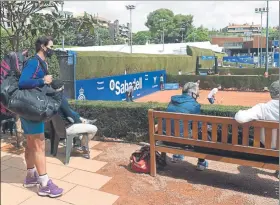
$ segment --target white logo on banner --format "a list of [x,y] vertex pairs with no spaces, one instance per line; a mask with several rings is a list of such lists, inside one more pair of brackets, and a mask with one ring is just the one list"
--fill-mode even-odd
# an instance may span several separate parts
[[157,76],[153,77],[154,79],[154,84],[156,84],[157,78]]
[[121,81],[115,81],[114,79],[110,80],[109,85],[109,87],[111,91],[115,91],[115,93],[116,95],[123,94],[127,91],[128,87],[128,86],[132,85],[132,82],[135,82],[135,85],[134,90],[137,90],[142,89],[142,77],[139,77],[139,78],[137,81],[136,78],[132,81],[131,82],[127,82],[126,80],[122,83],[119,82]]
[[97,90],[104,90],[104,81],[99,81],[98,83],[97,81],[97,87],[96,85]]
[[79,91],[78,101],[79,100],[86,100],[86,98],[84,94],[84,89],[81,87]]

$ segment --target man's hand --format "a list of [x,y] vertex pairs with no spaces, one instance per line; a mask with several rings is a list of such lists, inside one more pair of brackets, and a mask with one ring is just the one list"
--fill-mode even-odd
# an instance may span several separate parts
[[44,76],[44,80],[43,78],[45,84],[51,84],[52,82],[52,75],[48,75]]

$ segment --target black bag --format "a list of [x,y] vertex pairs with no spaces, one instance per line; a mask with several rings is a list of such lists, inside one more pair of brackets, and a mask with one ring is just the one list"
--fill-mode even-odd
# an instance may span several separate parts
[[[28,57],[28,52],[26,49],[25,51],[19,52],[10,52],[6,55],[4,57],[2,61],[1,60],[0,68],[1,72],[0,73],[0,86],[4,80],[6,76],[11,71],[13,71],[19,76],[24,65]],[[14,114],[5,109],[5,108],[1,103],[1,115],[4,115],[8,116],[13,117]]]
[[62,91],[57,92],[50,87],[46,85],[42,88],[36,88],[32,89],[20,90],[18,86],[18,78],[15,72],[10,72],[2,83],[1,88],[0,99],[1,103],[5,106],[5,108],[14,113],[28,120],[40,122],[49,120],[53,116],[57,113],[60,107],[62,98]]

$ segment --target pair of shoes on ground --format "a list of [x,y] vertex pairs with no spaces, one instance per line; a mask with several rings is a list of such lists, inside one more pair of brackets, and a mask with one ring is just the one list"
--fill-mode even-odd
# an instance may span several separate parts
[[[203,160],[198,160],[197,166],[196,169],[200,171],[203,171],[208,168],[208,162],[205,160],[201,161]],[[175,163],[179,161],[183,161],[184,157],[185,156],[181,155],[174,154],[171,161],[174,163]]]
[[[47,186],[43,187],[44,186],[39,185],[38,194],[38,195],[43,196],[48,196],[52,198],[58,197],[62,195],[63,191],[64,190],[60,188],[52,182],[53,181],[49,179]],[[24,182],[23,186],[27,188],[33,187],[38,185],[39,183],[38,182],[39,176],[37,172],[35,172],[34,177],[27,176]]]

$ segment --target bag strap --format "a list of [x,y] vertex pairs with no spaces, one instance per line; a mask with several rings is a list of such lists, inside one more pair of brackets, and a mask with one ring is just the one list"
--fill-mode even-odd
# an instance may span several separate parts
[[38,61],[38,65],[34,74],[34,75],[38,73],[37,72],[39,71],[39,65],[41,66],[43,71],[45,74],[46,75],[50,74],[48,72],[48,70],[44,64],[43,64],[41,59],[37,56],[34,56],[29,58],[24,62],[24,65],[22,69],[23,70],[26,66],[29,60],[33,59],[31,58],[36,58]]
[[46,74],[44,75],[48,75],[48,71],[47,67],[43,64],[42,60],[36,55],[34,57],[38,60],[40,65],[41,65],[42,68],[44,73]]

